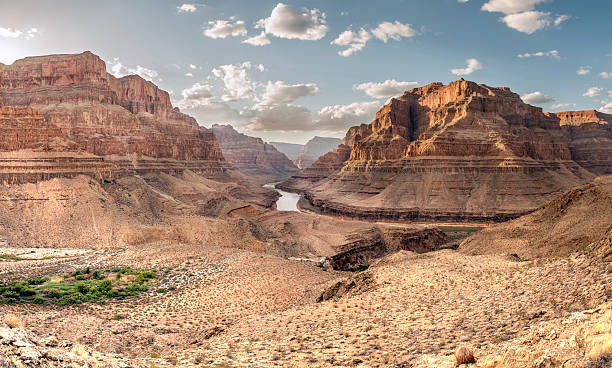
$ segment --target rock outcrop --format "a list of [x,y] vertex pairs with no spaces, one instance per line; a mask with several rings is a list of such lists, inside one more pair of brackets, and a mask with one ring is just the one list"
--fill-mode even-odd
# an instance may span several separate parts
[[272,145],[263,141],[261,138],[251,137],[238,132],[230,125],[219,125],[216,124],[211,127],[218,140],[224,156],[230,164],[244,174],[260,183],[265,183],[276,182],[287,178],[296,173],[299,169],[284,154],[280,152]]
[[224,159],[216,138],[212,132],[198,125],[195,119],[182,113],[171,105],[168,93],[138,76],[116,78],[107,72],[105,63],[90,51],[80,54],[41,56],[18,60],[11,65],[0,64],[0,119],[3,123],[0,133],[2,157],[0,161],[0,175],[4,183],[18,183],[58,177],[72,177],[84,173],[100,179],[111,179],[126,173],[144,173],[154,171],[174,173],[188,169],[209,175],[223,175],[230,167]]
[[612,175],[597,178],[589,183],[574,187],[558,196],[532,213],[514,220],[483,229],[461,243],[459,249],[462,253],[473,254],[514,254],[523,260],[545,257],[565,256],[592,246],[593,250],[600,252],[603,259],[609,260],[605,248],[608,243],[607,253],[612,250],[609,246],[612,232]]
[[294,159],[294,163],[301,169],[308,167],[314,163],[320,156],[332,151],[340,144],[341,140],[336,138],[322,137],[315,136],[315,137],[308,141],[304,146],[298,156]]
[[376,118],[371,124],[352,127],[338,147],[280,185],[282,189],[301,192],[314,210],[324,213],[370,219],[409,221],[503,221],[531,212],[563,190],[588,181],[600,174],[612,171],[612,151],[609,138],[610,125],[603,114],[595,113],[590,117],[568,114],[569,118],[543,113],[542,109],[524,103],[519,96],[508,89],[491,87],[461,79],[448,85],[435,83],[408,91],[401,97],[393,99],[376,114]]

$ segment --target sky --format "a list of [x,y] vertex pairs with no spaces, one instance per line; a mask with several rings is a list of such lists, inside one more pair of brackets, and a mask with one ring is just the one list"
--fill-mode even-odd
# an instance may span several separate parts
[[173,104],[196,118],[201,125],[209,127],[214,123],[234,125],[238,130],[265,140],[304,143],[314,136],[343,137],[348,127],[371,122],[382,105],[409,89],[435,82],[447,83],[462,78],[493,86],[506,86],[522,96],[524,101],[550,111],[595,109],[612,114],[612,2],[608,0],[289,0],[285,2],[262,0],[54,0],[0,0],[0,62],[7,64],[26,56],[91,51],[105,60],[109,72],[119,77],[128,74],[138,74],[170,92]]

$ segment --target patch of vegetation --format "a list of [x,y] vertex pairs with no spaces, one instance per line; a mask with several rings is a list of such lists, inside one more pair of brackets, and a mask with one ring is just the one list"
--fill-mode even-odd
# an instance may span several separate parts
[[452,226],[440,226],[438,227],[441,231],[449,233],[463,233],[472,234],[477,232],[483,229],[483,227],[474,227]]
[[7,261],[18,261],[27,260],[26,258],[22,258],[14,255],[8,254],[0,254],[0,260]]
[[362,272],[368,269],[370,267],[367,265],[362,265],[351,268],[347,268],[343,269],[343,271],[347,271],[357,273]]
[[7,284],[0,283],[0,304],[32,303],[39,304],[51,303],[61,305],[67,305],[80,304],[86,302],[96,302],[104,305],[106,299],[123,299],[129,296],[133,296],[148,290],[148,284],[157,277],[155,271],[141,270],[135,270],[128,268],[124,268],[112,270],[92,270],[88,267],[83,270],[77,270],[71,274],[50,278],[46,277],[21,281],[17,281]]

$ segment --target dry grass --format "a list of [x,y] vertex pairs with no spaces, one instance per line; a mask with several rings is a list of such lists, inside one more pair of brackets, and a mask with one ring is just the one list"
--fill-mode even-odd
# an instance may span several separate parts
[[[592,359],[597,359],[603,356],[612,354],[612,319],[608,319],[595,325],[594,325],[588,333],[586,340],[591,348],[589,349],[588,357]],[[607,314],[612,318],[612,312]]]
[[6,314],[3,319],[3,322],[9,326],[11,328],[20,328],[24,326],[24,325],[20,318],[13,314]]

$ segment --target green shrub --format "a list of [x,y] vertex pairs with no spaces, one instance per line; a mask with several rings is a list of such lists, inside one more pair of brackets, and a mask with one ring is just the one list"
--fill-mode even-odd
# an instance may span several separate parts
[[37,295],[37,296],[34,297],[33,302],[35,304],[43,304],[45,301],[46,300],[42,297]]

